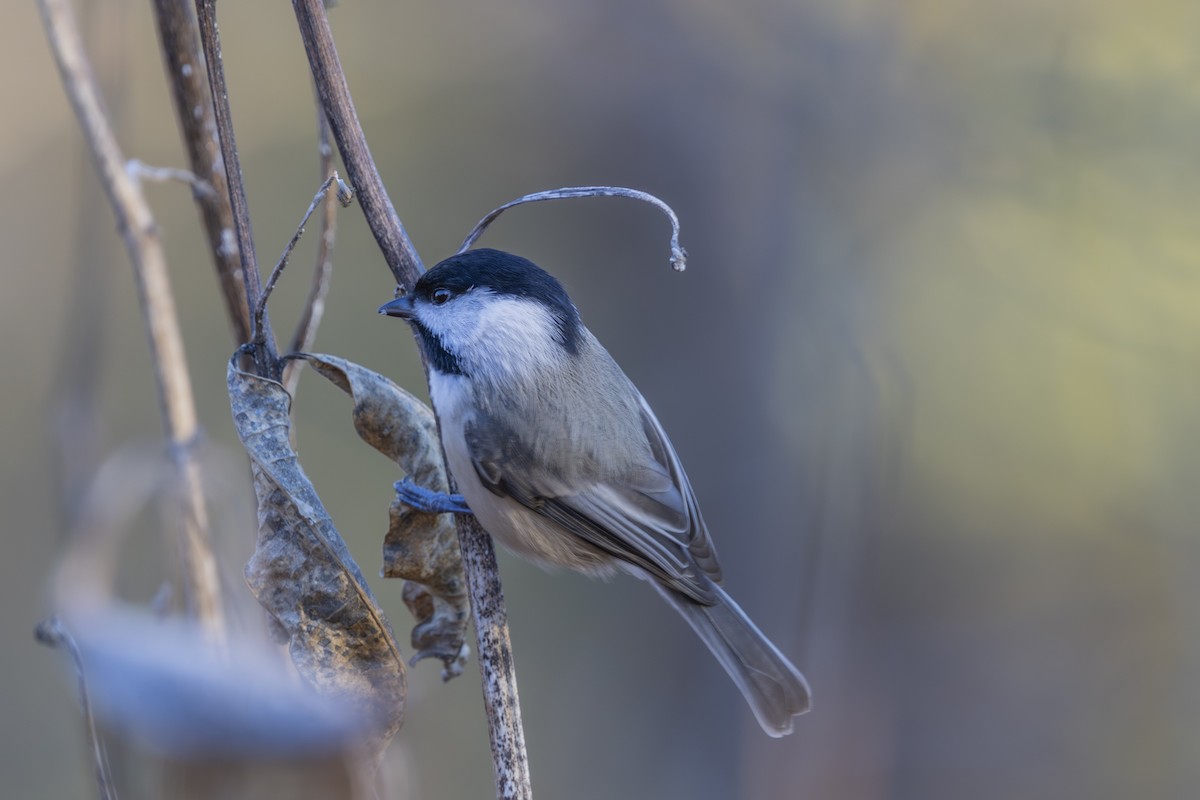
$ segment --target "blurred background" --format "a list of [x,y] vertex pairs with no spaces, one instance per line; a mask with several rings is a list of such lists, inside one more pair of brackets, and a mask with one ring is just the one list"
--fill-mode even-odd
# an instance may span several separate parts
[[[780,0],[564,0],[347,2],[333,11],[334,31],[367,134],[398,211],[428,265],[451,253],[476,219],[505,200],[536,189],[602,182],[654,191],[678,210],[691,262],[682,277],[668,269],[667,222],[648,206],[600,198],[511,210],[481,242],[527,255],[562,278],[589,324],[649,399],[681,453],[719,548],[729,590],[812,681],[816,706],[788,739],[768,740],[705,648],[646,586],[546,573],[501,555],[536,795],[551,798],[1188,798],[1200,792],[1200,543],[1193,528],[1200,513],[1200,56],[1200,6],[1187,2]],[[116,451],[161,452],[161,428],[129,266],[85,155],[31,3],[18,3],[0,28],[1,176],[0,356],[5,377],[0,415],[0,494],[8,553],[0,562],[3,689],[0,693],[0,770],[11,798],[88,798],[94,791],[70,673],[30,633],[48,610],[48,578],[68,536],[63,524],[90,474]],[[260,261],[273,264],[319,184],[308,67],[287,4],[220,4],[221,34]],[[188,190],[148,187],[165,238],[203,424],[222,471],[219,530],[229,592],[245,598],[240,572],[253,540],[253,516],[224,392],[223,368],[233,345]],[[402,797],[490,797],[492,776],[475,662],[447,686],[429,661],[410,671],[410,715],[388,758]],[[354,436],[342,393],[307,374],[297,395],[299,456],[367,576],[375,576],[395,470]],[[185,166],[148,3],[96,0],[80,7],[127,155],[155,165]],[[420,366],[408,331],[374,313],[394,287],[356,206],[341,213],[332,294],[316,348],[376,368],[423,395]],[[149,514],[126,547],[122,592],[139,603],[179,576]],[[308,283],[313,241],[305,241],[271,303],[276,330],[290,332]],[[396,585],[372,580],[406,653],[411,622]]]

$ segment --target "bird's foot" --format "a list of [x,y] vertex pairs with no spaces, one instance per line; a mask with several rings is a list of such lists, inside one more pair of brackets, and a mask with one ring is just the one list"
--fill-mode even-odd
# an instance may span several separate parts
[[405,504],[419,511],[427,513],[447,513],[472,514],[462,495],[439,492],[415,484],[410,478],[406,477],[394,484],[398,499]]

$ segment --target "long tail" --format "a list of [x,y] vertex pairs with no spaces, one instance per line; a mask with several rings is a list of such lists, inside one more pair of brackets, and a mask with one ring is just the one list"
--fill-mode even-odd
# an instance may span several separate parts
[[701,638],[742,692],[765,732],[775,738],[792,733],[793,717],[809,710],[811,701],[809,685],[801,673],[761,632],[736,603],[718,586],[714,585],[718,600],[713,606],[702,605],[671,590],[655,581],[651,581],[660,594],[675,608]]

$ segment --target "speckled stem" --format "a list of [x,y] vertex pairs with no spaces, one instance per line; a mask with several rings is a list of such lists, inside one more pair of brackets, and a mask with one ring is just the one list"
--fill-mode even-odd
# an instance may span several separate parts
[[204,58],[200,48],[199,28],[194,8],[185,0],[152,0],[167,79],[172,91],[176,114],[192,172],[212,188],[210,193],[195,193],[195,200],[202,220],[236,345],[248,342],[251,337],[249,310],[242,274],[242,265],[238,250],[235,226]]
[[[528,800],[532,793],[518,697],[515,671],[501,586],[492,541],[472,516],[457,516],[459,541],[469,584],[477,634],[478,653],[495,770],[498,797]],[[293,0],[293,5],[321,102],[334,134],[350,184],[355,191],[369,225],[398,284],[411,287],[422,271],[420,260],[383,187],[358,120],[333,41],[322,0]]]
[[[457,515],[458,534],[474,613],[480,669],[496,777],[497,795],[501,798],[531,798],[531,781],[522,725],[514,661],[507,622],[506,609],[492,540],[473,515]],[[457,490],[451,480],[451,491]]]

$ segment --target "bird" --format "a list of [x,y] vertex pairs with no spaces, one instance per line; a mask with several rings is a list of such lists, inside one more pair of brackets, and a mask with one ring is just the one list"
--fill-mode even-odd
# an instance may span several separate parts
[[428,366],[429,394],[440,421],[441,443],[462,500],[401,482],[398,487],[407,501],[426,510],[473,513],[486,531],[511,551],[540,565],[566,568],[599,577],[625,572],[648,582],[696,632],[740,690],[764,731],[774,738],[792,733],[794,717],[809,710],[812,695],[805,677],[757,627],[724,589],[716,550],[679,457],[647,401],[579,317],[578,310],[559,281],[530,260],[499,250],[480,247],[453,255],[422,274],[412,287],[378,309],[381,314],[401,318],[411,327]]

